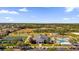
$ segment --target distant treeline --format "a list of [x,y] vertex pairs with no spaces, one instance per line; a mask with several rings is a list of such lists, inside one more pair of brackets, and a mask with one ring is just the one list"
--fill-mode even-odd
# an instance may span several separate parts
[[36,24],[30,23],[0,23],[0,27],[1,29],[4,28],[16,28],[20,29],[29,28],[33,28],[31,29],[36,28],[36,29],[43,28],[51,28],[46,30],[60,31],[63,30],[61,31],[65,30],[63,31],[70,31],[75,32],[73,31],[79,32],[79,24],[40,24],[34,23]]
[[[37,23],[0,23],[0,30],[1,34],[0,37],[3,37],[7,35],[12,32],[16,31],[27,28],[32,29],[37,29],[32,31],[35,32],[39,32],[37,33],[44,32],[52,32],[50,33],[55,32],[62,34],[69,32],[79,32],[79,24],[61,24],[63,23],[59,24],[44,24],[46,23],[43,24],[39,23],[41,24]],[[3,34],[2,35],[2,33],[3,33]]]
[[57,24],[59,23],[55,24],[47,24],[43,23],[45,24],[41,23],[43,24],[39,23],[0,23],[0,26],[13,27],[11,26],[17,27],[21,27],[34,28],[45,28],[46,26],[46,28],[59,27],[67,27],[68,28],[69,27],[74,28],[78,28],[79,26],[79,24],[62,24],[64,23]]

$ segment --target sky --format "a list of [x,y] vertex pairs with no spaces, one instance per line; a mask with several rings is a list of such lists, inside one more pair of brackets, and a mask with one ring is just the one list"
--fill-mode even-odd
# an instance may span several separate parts
[[79,23],[79,8],[77,7],[0,7],[0,23]]

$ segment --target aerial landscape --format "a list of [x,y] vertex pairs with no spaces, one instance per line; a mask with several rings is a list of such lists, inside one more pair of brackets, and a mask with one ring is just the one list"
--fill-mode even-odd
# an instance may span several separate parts
[[2,8],[1,6],[0,11],[0,51],[79,51],[79,22],[78,24],[79,20],[78,21],[79,17],[78,11],[79,13],[79,8],[72,8],[56,7],[47,7],[49,8],[43,7],[45,8],[41,7],[27,7],[29,8],[21,7],[8,7]]

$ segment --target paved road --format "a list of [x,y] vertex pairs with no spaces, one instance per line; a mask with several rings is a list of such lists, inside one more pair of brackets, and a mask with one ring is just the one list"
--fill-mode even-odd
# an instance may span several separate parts
[[35,49],[26,50],[29,51],[47,51],[47,49],[41,48],[42,49],[38,48],[33,48]]

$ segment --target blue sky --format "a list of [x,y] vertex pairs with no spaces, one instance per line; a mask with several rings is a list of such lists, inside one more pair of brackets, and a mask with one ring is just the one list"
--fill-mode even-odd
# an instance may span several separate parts
[[79,23],[79,8],[75,7],[2,7],[4,8],[0,7],[0,23]]

